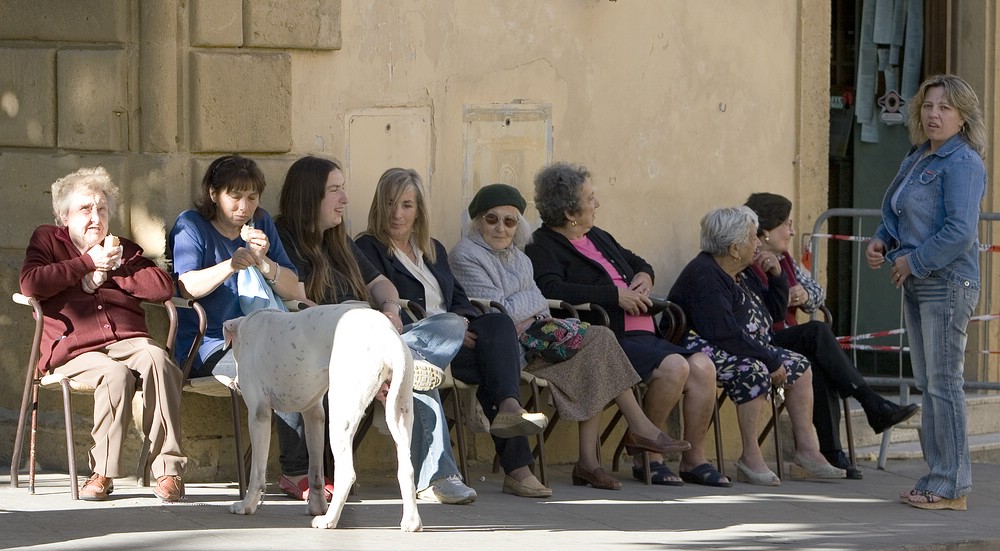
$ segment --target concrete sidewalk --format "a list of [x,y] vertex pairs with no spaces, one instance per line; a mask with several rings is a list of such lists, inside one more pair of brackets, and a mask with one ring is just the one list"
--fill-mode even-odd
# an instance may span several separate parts
[[420,504],[424,532],[411,534],[398,531],[401,509],[394,478],[362,479],[358,495],[347,503],[338,530],[311,529],[304,505],[270,492],[258,513],[250,518],[229,514],[226,507],[238,497],[234,484],[188,484],[186,499],[180,504],[163,505],[148,488],[136,488],[133,481],[117,480],[115,492],[106,503],[72,502],[64,473],[40,477],[35,495],[28,495],[26,475],[21,477],[21,488],[10,488],[7,477],[0,477],[0,549],[207,550],[341,549],[350,550],[502,550],[543,546],[548,551],[718,549],[1000,549],[1000,498],[997,483],[1000,465],[977,464],[972,467],[976,484],[967,512],[920,510],[897,502],[898,492],[909,489],[926,468],[922,460],[890,461],[886,471],[876,471],[871,463],[862,463],[863,481],[784,481],[781,487],[765,488],[736,482],[733,488],[710,488],[689,484],[682,487],[648,487],[622,476],[624,487],[620,492],[570,486],[569,466],[551,466],[550,480],[556,496],[546,500],[533,500],[501,494],[502,476],[479,469],[472,484],[480,494],[477,503],[465,506]]

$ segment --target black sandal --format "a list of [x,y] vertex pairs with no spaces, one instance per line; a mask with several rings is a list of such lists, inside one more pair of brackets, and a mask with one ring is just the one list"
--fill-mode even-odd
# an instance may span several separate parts
[[716,469],[711,464],[706,462],[696,467],[690,471],[680,471],[680,477],[683,481],[703,485],[717,487],[732,487],[732,481],[728,480]]
[[[677,476],[665,463],[657,461],[650,461],[651,483],[655,485],[680,486],[685,485],[683,480],[676,480]],[[645,482],[644,472],[642,467],[633,465],[632,472],[633,478],[641,482]]]

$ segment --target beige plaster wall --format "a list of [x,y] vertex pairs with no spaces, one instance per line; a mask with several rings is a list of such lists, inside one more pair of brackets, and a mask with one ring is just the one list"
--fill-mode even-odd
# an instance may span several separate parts
[[[384,2],[315,0],[241,2],[229,0],[102,1],[100,15],[67,10],[64,17],[96,21],[88,32],[55,14],[75,1],[46,0],[46,21],[30,18],[33,0],[13,0],[13,16],[0,21],[0,96],[11,90],[24,107],[0,111],[0,186],[6,198],[0,238],[0,289],[5,297],[17,289],[17,273],[31,227],[51,221],[47,184],[84,164],[106,164],[127,197],[115,223],[156,257],[163,254],[164,235],[178,212],[190,205],[205,166],[220,152],[241,151],[259,160],[270,183],[263,205],[273,207],[286,166],[307,152],[351,161],[378,155],[360,155],[367,143],[347,143],[349,116],[385,107],[429,115],[426,178],[430,185],[435,233],[448,247],[457,240],[463,218],[464,107],[517,102],[552,106],[553,159],[583,163],[592,171],[602,204],[597,221],[658,268],[657,293],[664,295],[677,272],[697,251],[698,218],[711,207],[741,203],[751,191],[765,189],[796,198],[806,221],[825,208],[829,5],[818,0],[733,2],[725,0],[509,0],[397,0]],[[205,420],[228,417],[223,401],[185,397],[185,442],[195,479],[231,475],[227,421],[211,427]],[[23,377],[25,313],[0,300],[0,373],[13,384],[0,387],[0,457],[8,456]],[[52,466],[64,464],[52,397],[43,406],[42,458]],[[557,435],[550,459],[567,462],[575,457],[575,433],[567,423]],[[77,439],[81,465],[88,445],[89,407],[80,405]],[[374,463],[385,464],[386,439],[368,439],[363,451]],[[373,181],[349,182],[353,201],[367,206]],[[737,444],[735,424],[727,407],[727,446]],[[478,458],[491,459],[489,440],[478,439]],[[530,173],[520,175],[522,188],[530,190]]]

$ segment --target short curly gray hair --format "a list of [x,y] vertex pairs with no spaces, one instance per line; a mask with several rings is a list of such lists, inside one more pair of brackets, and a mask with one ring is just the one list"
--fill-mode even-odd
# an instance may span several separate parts
[[107,202],[109,218],[115,213],[119,193],[119,189],[111,180],[110,176],[103,166],[85,167],[59,179],[51,185],[53,211],[57,225],[62,225],[61,217],[67,214],[71,206],[73,196],[78,193],[90,192],[103,194]]
[[540,215],[543,224],[548,227],[562,227],[568,223],[566,212],[573,214],[580,212],[580,191],[583,185],[591,176],[590,172],[583,166],[560,162],[542,168],[535,177],[535,206]]
[[737,207],[716,208],[705,215],[701,220],[701,232],[700,241],[702,250],[714,256],[722,256],[728,253],[731,246],[745,241],[750,230],[758,225],[758,218],[755,212],[749,207],[742,205]]

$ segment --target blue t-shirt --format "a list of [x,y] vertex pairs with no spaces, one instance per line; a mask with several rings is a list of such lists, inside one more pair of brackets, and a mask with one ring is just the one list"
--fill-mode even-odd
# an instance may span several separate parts
[[[194,210],[186,210],[179,215],[168,237],[167,247],[172,254],[174,279],[187,272],[208,268],[231,258],[238,248],[247,246],[241,236],[231,240],[219,233],[211,223]],[[192,368],[195,372],[206,359],[223,346],[222,324],[226,321],[243,315],[238,301],[237,275],[233,274],[209,294],[197,299],[207,313],[207,326],[205,335]],[[254,215],[254,227],[267,235],[270,245],[267,256],[285,269],[295,272],[295,268],[286,253],[270,215],[263,208],[258,208]],[[183,361],[197,333],[197,318],[194,312],[188,309],[181,309],[178,313],[179,325],[175,353],[178,363]]]

